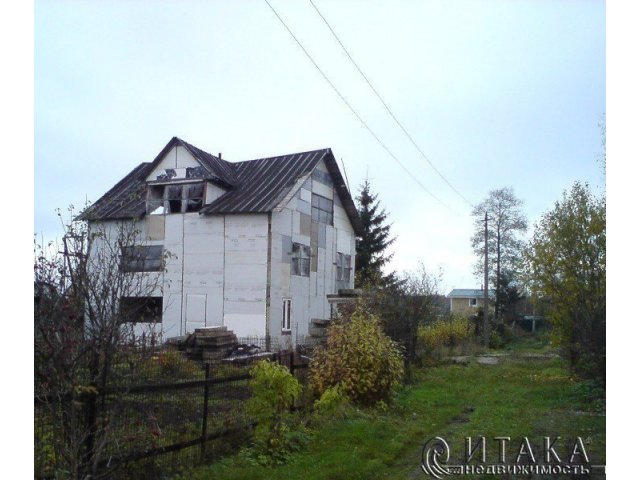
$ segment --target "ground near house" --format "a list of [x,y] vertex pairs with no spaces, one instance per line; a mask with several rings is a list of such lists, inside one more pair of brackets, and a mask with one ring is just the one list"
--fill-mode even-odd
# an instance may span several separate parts
[[[416,371],[413,382],[400,392],[395,405],[386,411],[378,410],[352,413],[348,418],[328,421],[312,433],[308,444],[299,452],[292,454],[288,464],[277,467],[264,467],[248,464],[242,455],[231,456],[188,473],[188,478],[205,479],[409,479],[429,478],[419,469],[423,443],[436,435],[446,438],[452,447],[452,464],[458,452],[461,456],[465,436],[477,437],[483,435],[487,437],[487,455],[490,461],[498,453],[494,436],[508,436],[513,440],[507,447],[507,459],[517,456],[522,436],[530,438],[535,456],[542,455],[544,436],[561,436],[555,448],[563,458],[566,454],[563,441],[573,447],[573,438],[581,435],[592,464],[605,464],[605,418],[603,401],[595,398],[591,384],[574,381],[569,377],[565,362],[552,354],[546,342],[530,337],[497,353],[497,362],[479,363],[472,358],[468,363],[452,363]],[[590,478],[605,478],[600,469]],[[465,478],[496,478],[496,476],[474,477]],[[561,478],[556,475],[546,478]],[[512,478],[533,478],[521,476]]]

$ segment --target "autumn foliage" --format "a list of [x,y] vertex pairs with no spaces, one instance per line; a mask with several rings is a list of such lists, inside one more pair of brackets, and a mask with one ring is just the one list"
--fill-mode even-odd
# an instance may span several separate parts
[[320,396],[327,389],[339,384],[343,393],[355,404],[372,405],[380,401],[389,402],[395,386],[399,384],[403,374],[403,361],[399,347],[383,331],[380,320],[375,314],[369,311],[362,305],[358,305],[352,315],[339,317],[329,328],[326,348],[317,348],[310,366],[310,381],[315,393]]

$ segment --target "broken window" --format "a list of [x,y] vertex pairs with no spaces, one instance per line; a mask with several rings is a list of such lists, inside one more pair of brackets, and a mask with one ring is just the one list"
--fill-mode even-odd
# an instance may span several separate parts
[[333,225],[333,201],[327,198],[316,194],[312,194],[312,220],[316,222],[326,224]]
[[165,205],[167,213],[182,213],[182,185],[167,185],[165,188],[165,198],[166,200]]
[[161,271],[163,267],[163,245],[153,245],[151,246],[130,246],[122,248],[122,270],[125,272],[150,272]]
[[336,280],[339,282],[349,283],[351,279],[351,255],[349,255],[338,252],[336,260]]
[[158,185],[152,185],[149,190],[147,205],[147,214],[166,214],[196,212],[200,210],[204,204],[205,188],[204,183],[188,183],[186,184]]
[[185,200],[184,211],[189,212],[194,212],[198,211],[202,207],[204,198],[204,184],[201,183],[197,184],[185,185]]
[[310,255],[311,251],[310,246],[303,245],[298,243],[293,243],[292,255],[291,260],[291,274],[295,275],[308,277],[310,270]]
[[121,317],[123,322],[142,323],[157,323],[162,321],[162,313],[163,297],[122,297],[120,301],[120,309]]
[[283,299],[282,320],[282,331],[291,331],[291,299]]

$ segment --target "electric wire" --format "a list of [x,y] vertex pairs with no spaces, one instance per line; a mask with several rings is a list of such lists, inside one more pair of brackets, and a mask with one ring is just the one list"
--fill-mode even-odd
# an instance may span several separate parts
[[266,3],[287,31],[321,75],[352,113],[385,151],[421,188],[435,200],[450,211],[454,211],[421,183],[417,178],[395,155],[369,126],[365,121],[328,77],[291,30],[286,23],[274,8],[268,0],[265,0]]
[[387,103],[379,93],[359,66],[355,61],[335,31],[313,1],[309,0],[312,6],[328,28],[346,55],[365,81],[384,107],[387,112],[395,122],[422,157],[427,161],[429,165],[452,190],[463,200],[468,204],[473,207],[472,203],[457,189],[450,182],[435,166],[406,129],[393,112]]

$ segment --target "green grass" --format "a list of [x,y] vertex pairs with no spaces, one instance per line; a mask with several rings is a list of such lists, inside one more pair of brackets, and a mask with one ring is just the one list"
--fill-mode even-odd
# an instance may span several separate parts
[[[286,466],[264,467],[249,464],[243,455],[226,457],[212,465],[201,467],[189,473],[187,478],[202,479],[397,479],[427,478],[420,469],[420,452],[425,441],[435,436],[441,436],[448,440],[454,459],[462,453],[465,437],[486,436],[489,461],[497,455],[493,436],[510,436],[513,440],[506,449],[511,462],[518,451],[522,436],[530,438],[535,454],[541,452],[544,436],[561,437],[555,448],[564,456],[560,443],[579,435],[589,443],[585,446],[594,464],[605,464],[605,419],[601,403],[592,401],[577,384],[570,379],[564,362],[558,358],[522,359],[512,356],[501,358],[498,365],[447,365],[417,371],[414,382],[398,394],[395,405],[386,412],[376,411],[355,412],[346,418],[326,421],[317,426],[308,444],[300,451],[293,454]],[[545,352],[549,350],[545,339],[516,344],[516,352]]]

